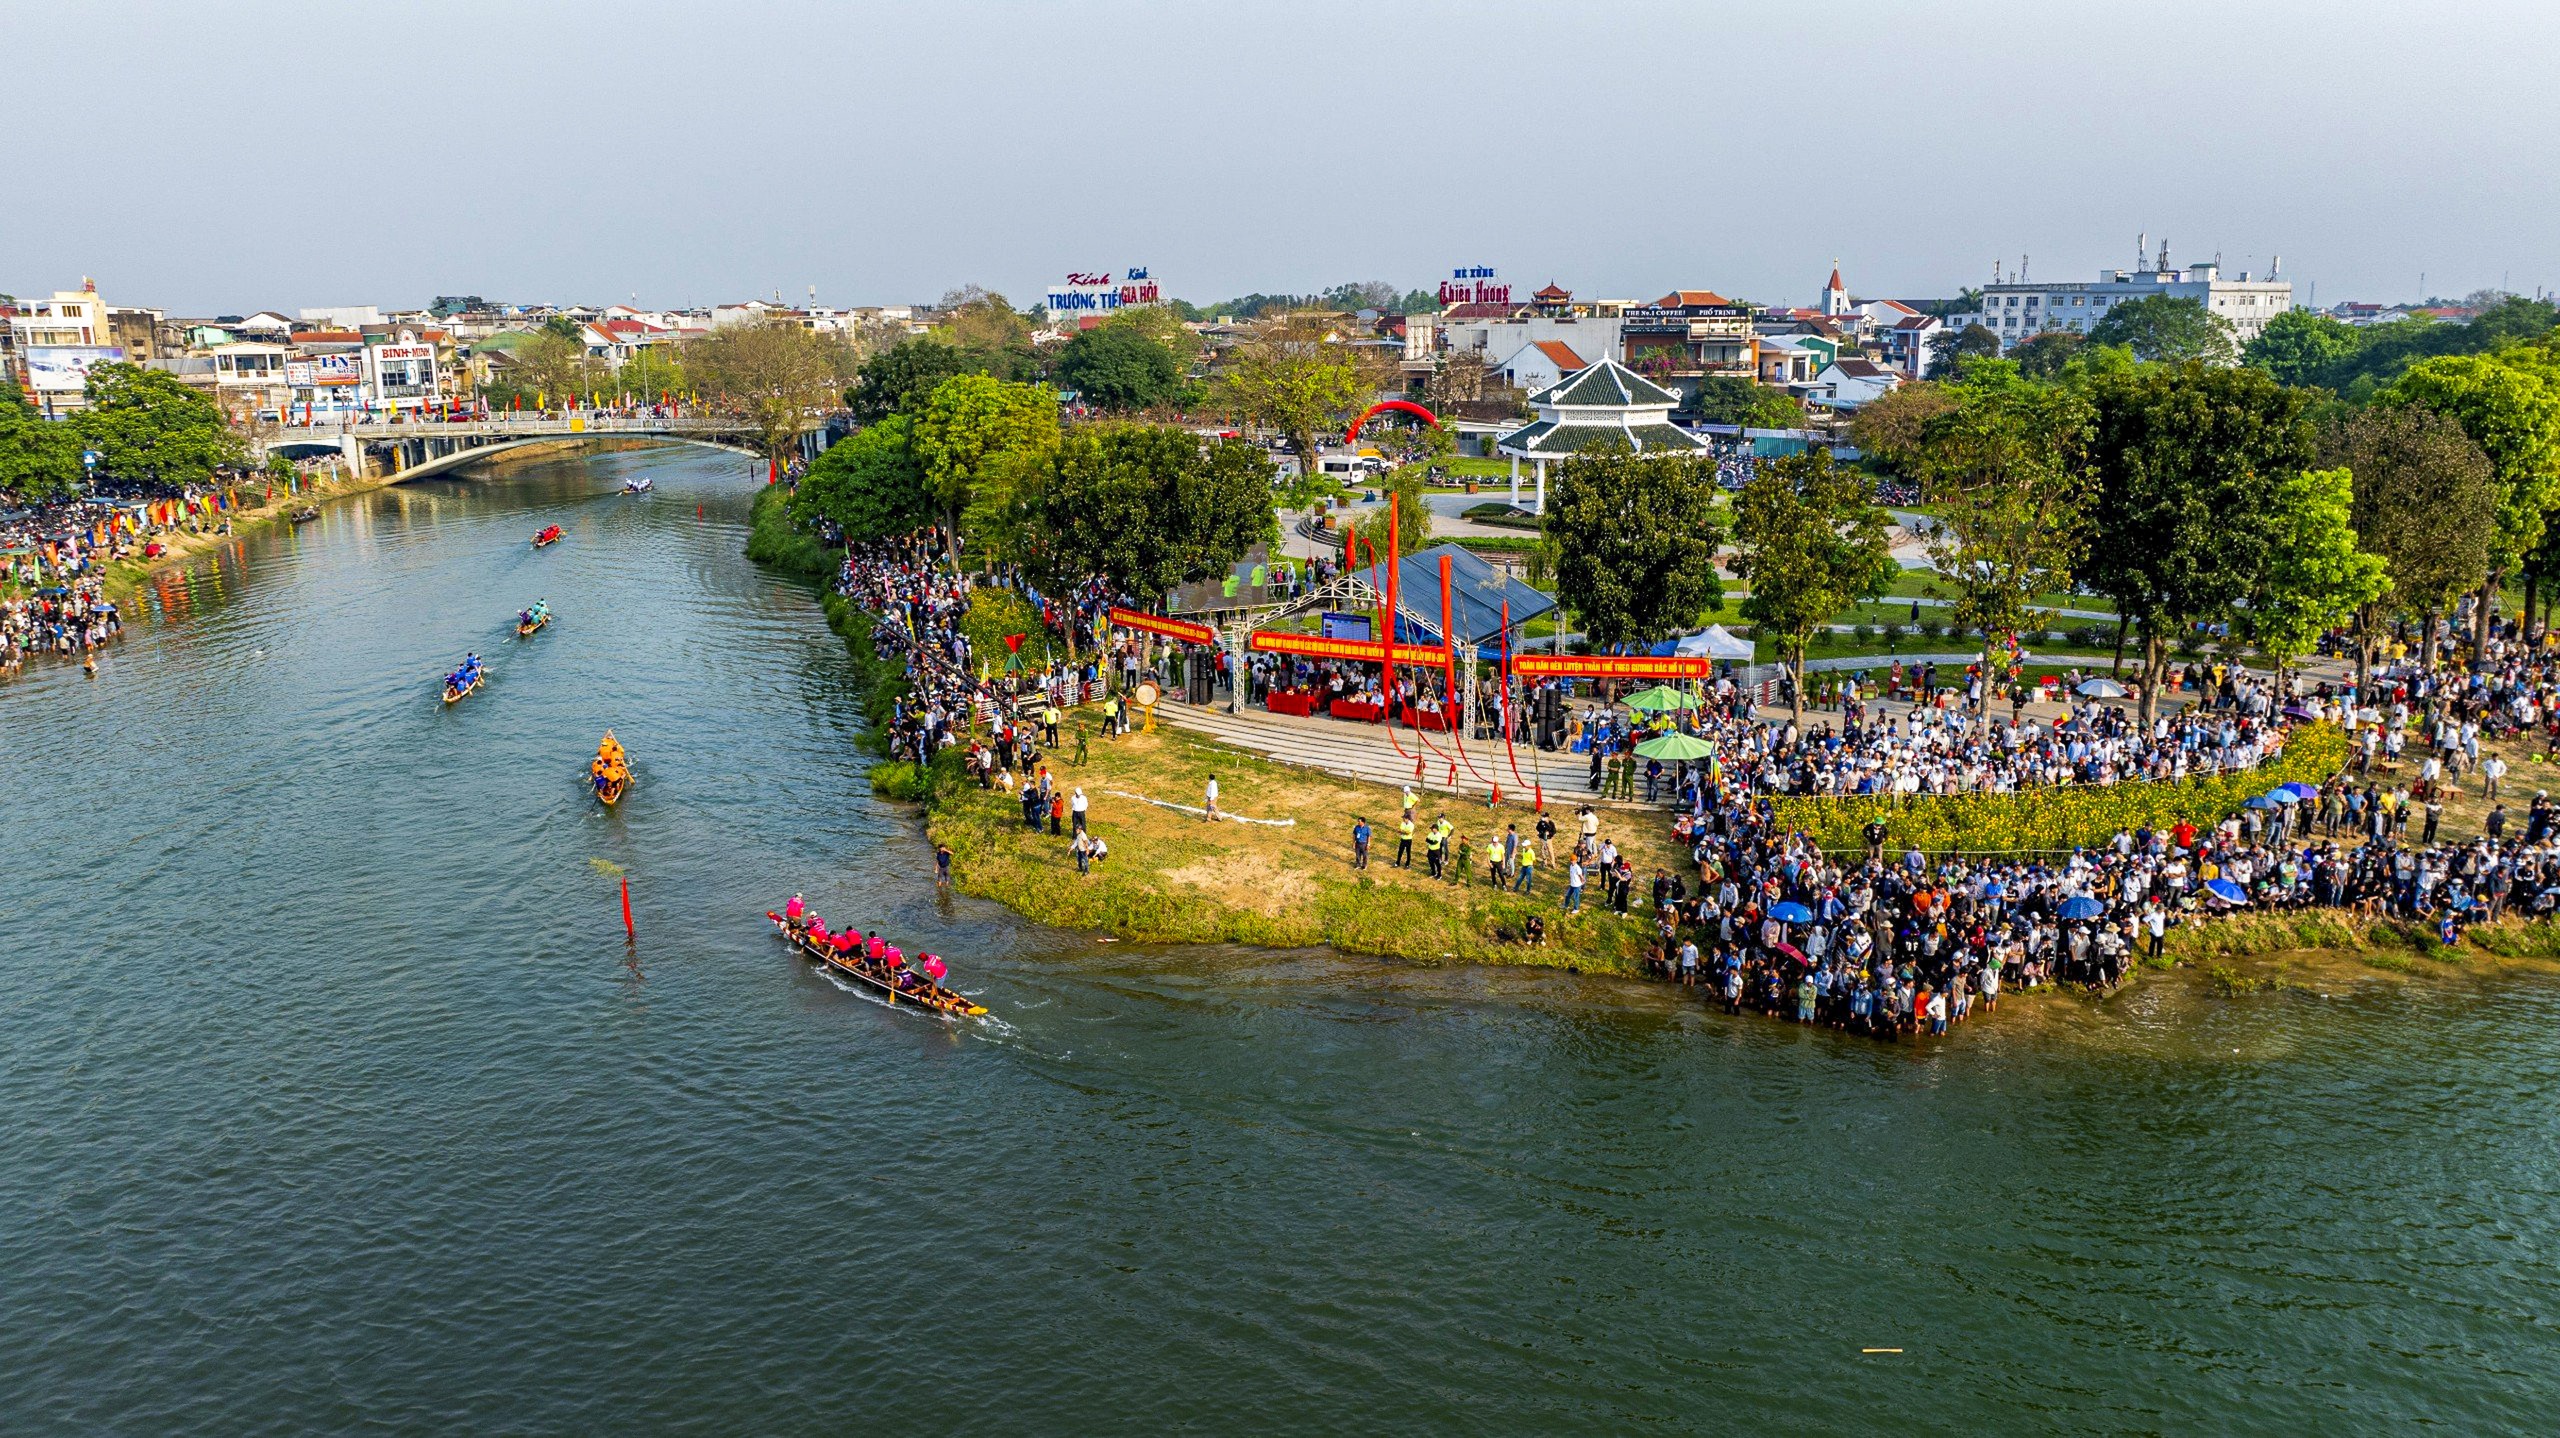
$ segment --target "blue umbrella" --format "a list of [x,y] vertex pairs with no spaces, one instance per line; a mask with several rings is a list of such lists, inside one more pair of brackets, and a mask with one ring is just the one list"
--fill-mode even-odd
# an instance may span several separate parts
[[1804,905],[1790,901],[1777,904],[1770,911],[1772,917],[1786,923],[1800,923],[1809,922],[1812,917],[1811,911]]
[[2300,799],[2307,800],[2316,798],[2320,792],[2317,786],[2297,781],[2293,781],[2279,787],[2293,793]]
[[2060,908],[2061,916],[2067,920],[2095,919],[2104,913],[2104,905],[2098,900],[2084,895],[2066,900]]
[[2280,806],[2290,806],[2302,803],[2302,796],[2293,792],[2289,787],[2279,787],[2263,797]]
[[2242,807],[2261,810],[2276,807],[2276,801],[2268,796],[2262,795],[2253,797],[2245,801]]
[[2206,882],[2204,886],[2207,891],[2216,897],[2233,904],[2243,904],[2247,902],[2247,892],[2238,884],[2232,881],[2217,878]]

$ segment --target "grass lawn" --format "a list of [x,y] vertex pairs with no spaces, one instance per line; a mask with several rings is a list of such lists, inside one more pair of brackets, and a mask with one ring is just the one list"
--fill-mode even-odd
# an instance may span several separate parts
[[[1885,593],[1888,598],[1952,598],[1932,570],[1904,570],[1887,588]],[[2065,608],[2113,614],[2116,610],[2115,602],[2101,596],[2070,593],[2051,593],[2033,596],[2032,605],[2041,608]],[[1903,613],[1907,620],[1907,605]]]
[[[1418,807],[1415,868],[1391,869],[1399,791],[1285,766],[1169,729],[1090,743],[1087,763],[1073,764],[1074,739],[1068,736],[1054,770],[1062,785],[1088,795],[1091,827],[1111,846],[1108,860],[1089,877],[1076,874],[1067,839],[1025,828],[1015,799],[962,782],[938,799],[928,822],[932,836],[953,848],[955,882],[963,892],[995,900],[1046,923],[1154,941],[1243,943],[1280,948],[1320,945],[1410,959],[1574,965],[1591,971],[1634,972],[1651,937],[1647,926],[1593,910],[1569,919],[1560,913],[1560,873],[1540,871],[1533,896],[1494,891],[1487,883],[1483,853],[1508,823],[1533,833],[1533,814],[1523,805],[1496,810],[1428,795]],[[1636,819],[1610,811],[1603,832],[1631,854],[1643,885],[1656,867],[1687,866],[1659,815]],[[1419,834],[1444,812],[1474,849],[1464,884],[1426,878]],[[1291,824],[1218,823],[1146,802],[1151,799],[1197,807],[1210,777],[1218,779],[1222,812]],[[1351,869],[1349,831],[1361,816],[1377,831],[1370,870]],[[1531,913],[1546,917],[1550,943],[1533,949],[1517,938]],[[1087,710],[1070,721],[1095,731],[1099,718]]]

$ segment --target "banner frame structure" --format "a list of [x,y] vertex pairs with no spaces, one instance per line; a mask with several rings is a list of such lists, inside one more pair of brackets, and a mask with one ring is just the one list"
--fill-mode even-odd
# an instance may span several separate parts
[[1712,678],[1717,660],[1701,657],[1671,656],[1534,655],[1514,654],[1510,661],[1512,674],[1524,678],[1587,678],[1610,679],[1698,680]]
[[1107,611],[1107,617],[1112,624],[1184,642],[1205,645],[1215,645],[1219,642],[1216,630],[1207,625],[1144,613],[1115,605]]
[[[1253,631],[1247,637],[1251,651],[1287,654],[1305,657],[1375,663],[1384,662],[1384,646],[1379,640],[1342,640],[1272,631]],[[1399,643],[1394,646],[1393,663],[1438,668],[1449,663],[1446,649],[1439,647]]]

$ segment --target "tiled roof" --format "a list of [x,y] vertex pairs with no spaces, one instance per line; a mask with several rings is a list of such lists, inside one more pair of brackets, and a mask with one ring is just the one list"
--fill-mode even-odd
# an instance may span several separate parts
[[1655,308],[1719,307],[1730,306],[1733,302],[1712,291],[1683,289],[1674,291],[1655,302]]
[[1501,437],[1497,442],[1498,449],[1531,457],[1565,455],[1614,446],[1626,446],[1643,453],[1668,452],[1688,453],[1706,450],[1708,441],[1668,423],[1628,426],[1611,423],[1587,424],[1561,424],[1551,421],[1538,421]]
[[1493,319],[1506,319],[1514,315],[1519,307],[1511,305],[1469,302],[1452,306],[1445,312],[1445,318],[1450,321],[1460,322]]
[[1581,357],[1568,345],[1559,341],[1538,341],[1535,347],[1559,367],[1561,373],[1570,374],[1585,368],[1590,364]]
[[1561,300],[1570,298],[1572,292],[1551,282],[1534,293],[1534,298],[1542,300]]
[[1604,359],[1574,373],[1544,392],[1530,397],[1531,404],[1545,406],[1609,406],[1633,408],[1677,405],[1679,396],[1630,371],[1612,359]]

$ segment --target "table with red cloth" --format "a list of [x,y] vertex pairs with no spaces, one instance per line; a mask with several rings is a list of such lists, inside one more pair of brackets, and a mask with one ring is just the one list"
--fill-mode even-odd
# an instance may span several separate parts
[[1385,711],[1383,703],[1344,698],[1335,700],[1331,703],[1329,711],[1334,718],[1369,722],[1377,721],[1384,716]]
[[1438,732],[1447,732],[1448,726],[1446,714],[1431,712],[1408,706],[1402,712],[1402,719],[1417,729]]
[[1275,692],[1266,695],[1265,705],[1269,712],[1299,716],[1313,716],[1318,696],[1311,692]]

